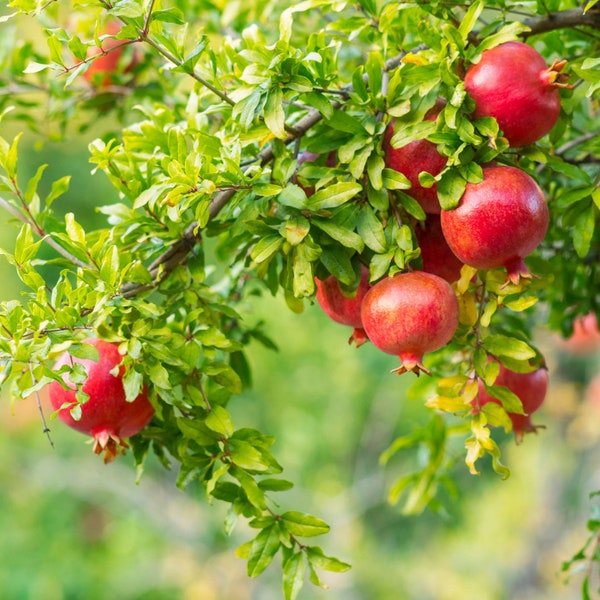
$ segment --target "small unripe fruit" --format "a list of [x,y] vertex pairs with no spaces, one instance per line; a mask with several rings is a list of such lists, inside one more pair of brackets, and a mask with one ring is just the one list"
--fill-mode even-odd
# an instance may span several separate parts
[[382,351],[399,356],[401,364],[395,371],[401,374],[408,371],[429,373],[422,363],[424,354],[438,349],[446,345],[452,338],[457,328],[459,310],[457,297],[448,282],[438,276],[420,271],[414,271],[397,274],[393,277],[381,280],[372,287],[363,300],[361,314],[363,326],[371,342]]

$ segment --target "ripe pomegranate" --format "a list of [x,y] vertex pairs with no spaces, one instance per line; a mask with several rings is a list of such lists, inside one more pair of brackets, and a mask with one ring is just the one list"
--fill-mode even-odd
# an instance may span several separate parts
[[600,331],[598,327],[597,317],[593,312],[586,315],[577,317],[574,321],[573,326],[573,332],[569,338],[565,340],[560,340],[560,346],[568,352],[580,355],[590,354],[600,349]]
[[[437,195],[437,183],[429,188],[423,187],[419,182],[418,174],[424,171],[436,177],[446,166],[447,158],[439,154],[435,144],[426,139],[415,140],[399,148],[393,148],[391,142],[394,132],[395,125],[393,121],[387,128],[384,137],[383,145],[386,166],[405,175],[411,184],[411,189],[405,190],[406,194],[417,200],[425,212],[439,214],[441,209]],[[443,106],[443,102],[439,101],[426,116],[426,120],[435,120]]]
[[476,184],[468,183],[464,194],[458,206],[452,210],[443,210],[441,214],[441,225],[444,236],[450,248],[462,262],[478,269],[488,269],[505,266],[508,274],[507,282],[518,283],[521,277],[532,277],[523,259],[537,247],[544,237],[549,223],[548,207],[542,191],[533,178],[520,169],[510,166],[491,166],[483,168],[483,181]]
[[430,214],[427,218],[423,227],[417,226],[415,230],[415,234],[420,248],[423,267],[423,271],[437,275],[450,283],[456,281],[460,278],[461,270],[463,263],[457,258],[448,245],[443,235],[440,218],[438,215]]
[[[96,47],[92,48],[88,51],[88,58],[94,56],[98,55],[90,64],[88,68],[83,75],[91,84],[98,88],[107,88],[115,83],[114,74],[119,71],[119,64],[125,48],[122,41],[109,37],[102,41],[102,49]],[[120,30],[120,25],[115,22],[109,22],[106,26],[104,34],[113,36],[118,34]],[[138,61],[138,57],[134,56],[131,63],[125,68],[124,72],[130,71]],[[105,54],[101,54],[102,50],[110,51]]]
[[398,273],[393,277],[382,280],[373,285],[363,300],[361,314],[364,329],[372,343],[378,348],[387,353],[396,355],[400,358],[401,366],[395,370],[399,375],[410,370],[418,375],[422,371],[429,374],[422,362],[424,354],[439,349],[449,342],[457,329],[459,308],[457,297],[448,282],[436,275],[419,271]]
[[368,268],[361,264],[361,280],[353,298],[343,294],[335,277],[331,276],[324,280],[316,279],[316,285],[317,289],[316,298],[323,311],[334,321],[354,328],[352,335],[349,339],[349,343],[355,343],[357,347],[369,340],[363,328],[361,317],[361,304],[364,297],[370,288]]
[[511,41],[499,45],[482,53],[480,61],[468,68],[465,77],[465,88],[475,102],[475,117],[494,117],[511,147],[518,147],[531,144],[543,137],[553,128],[560,114],[560,101],[559,87],[567,87],[565,75],[561,73],[567,61],[556,61],[549,68],[542,56],[532,47],[520,41]]
[[[507,413],[513,425],[513,430],[517,443],[521,442],[525,433],[534,432],[540,427],[532,424],[531,415],[541,407],[546,397],[548,382],[548,373],[545,367],[528,373],[518,373],[508,369],[500,364],[500,371],[494,385],[504,386],[518,396],[522,403],[525,414]],[[473,402],[473,412],[477,413],[483,405],[489,402],[501,404],[499,400],[489,395],[485,390],[484,384],[480,380],[479,385],[478,396]]]
[[98,362],[71,356],[68,352],[59,357],[55,366],[56,371],[62,366],[77,363],[82,364],[88,376],[81,389],[90,398],[81,405],[81,419],[75,420],[69,411],[76,403],[76,387],[64,376],[64,380],[70,388],[66,389],[56,380],[49,385],[49,400],[61,420],[70,427],[82,433],[92,436],[94,440],[94,452],[98,454],[104,453],[104,463],[112,461],[127,444],[122,440],[136,434],[146,426],[154,414],[154,409],[148,400],[145,388],[133,402],[126,401],[123,385],[123,367],[116,376],[111,373],[123,360],[116,344],[94,338],[85,341],[97,348],[99,355]]

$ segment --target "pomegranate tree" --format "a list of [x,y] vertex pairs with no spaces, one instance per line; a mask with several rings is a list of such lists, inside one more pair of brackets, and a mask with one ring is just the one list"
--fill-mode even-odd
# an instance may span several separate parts
[[[406,194],[417,200],[425,212],[439,214],[441,209],[437,195],[437,184],[427,188],[422,186],[419,181],[420,172],[426,172],[435,177],[443,170],[447,162],[447,158],[439,154],[435,144],[426,139],[415,140],[395,149],[391,144],[391,140],[395,132],[395,125],[392,121],[386,130],[383,144],[386,166],[405,175],[411,184],[411,188],[405,191]],[[443,103],[438,102],[425,118],[429,120],[435,120],[440,111],[443,107]]]
[[521,277],[532,277],[523,259],[538,246],[545,236],[549,222],[549,212],[543,192],[532,177],[520,169],[510,166],[491,166],[483,168],[483,180],[479,183],[468,183],[458,206],[452,210],[443,210],[441,214],[441,225],[444,236],[451,250],[462,262],[478,269],[506,267],[509,282],[518,283]]
[[480,61],[468,68],[465,77],[465,88],[474,100],[476,105],[474,117],[494,117],[507,140],[511,146],[518,147],[531,144],[543,137],[553,128],[559,118],[561,105],[559,87],[566,87],[565,76],[561,73],[567,61],[557,61],[549,68],[542,56],[532,47],[520,41],[511,41],[499,45],[482,53]]
[[420,248],[423,267],[423,271],[437,275],[450,283],[456,281],[460,278],[461,270],[463,264],[452,251],[448,245],[442,231],[440,217],[437,215],[432,214],[427,217],[423,227],[417,226],[415,230],[415,235]]
[[[534,371],[526,373],[517,373],[500,364],[500,370],[494,385],[506,387],[520,399],[523,406],[524,415],[510,412],[507,413],[512,423],[516,442],[521,442],[525,433],[536,431],[539,426],[535,426],[532,422],[531,416],[541,407],[546,397],[548,382],[548,373],[546,368],[540,368]],[[473,402],[473,413],[479,412],[482,406],[489,402],[501,404],[499,400],[488,394],[482,381],[480,380],[477,398]]]
[[63,376],[64,386],[57,380],[49,385],[49,400],[54,410],[58,411],[58,418],[70,427],[93,438],[94,442],[94,452],[98,454],[104,453],[104,462],[111,462],[126,445],[124,439],[135,435],[147,425],[154,414],[154,410],[148,399],[145,388],[132,402],[127,401],[123,384],[124,369],[122,367],[115,373],[123,358],[119,352],[117,344],[95,338],[85,341],[98,349],[99,361],[74,357],[67,352],[57,359],[54,369],[59,370],[62,366],[80,363],[84,367],[87,377],[81,390],[90,397],[81,405],[81,416],[77,420],[72,413],[72,409],[78,405],[76,386],[68,380],[67,375]]
[[348,343],[355,343],[357,347],[369,340],[362,325],[361,314],[361,305],[364,297],[370,288],[368,268],[361,264],[361,277],[359,285],[353,296],[346,295],[340,288],[339,282],[333,275],[324,280],[316,279],[316,298],[323,311],[334,321],[354,328]]
[[423,363],[424,354],[441,348],[449,342],[457,329],[459,308],[457,298],[449,283],[436,275],[419,271],[413,271],[398,274],[380,281],[371,288],[363,300],[361,313],[363,326],[371,342],[382,351],[400,357],[401,365],[395,371],[399,374],[410,371],[418,374],[422,371],[429,374]]

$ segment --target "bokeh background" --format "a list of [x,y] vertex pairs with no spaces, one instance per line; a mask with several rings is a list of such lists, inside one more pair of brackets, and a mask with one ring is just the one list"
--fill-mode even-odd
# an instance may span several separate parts
[[[257,427],[277,438],[274,451],[296,488],[279,496],[282,508],[310,511],[331,523],[331,533],[318,541],[326,552],[352,563],[352,571],[341,575],[323,574],[329,590],[306,586],[300,597],[306,600],[566,600],[580,598],[581,574],[566,578],[560,568],[587,539],[586,523],[596,501],[588,496],[600,487],[600,354],[569,354],[554,336],[541,328],[537,342],[547,355],[550,371],[550,394],[535,420],[547,427],[517,446],[510,435],[496,434],[512,476],[504,482],[483,462],[481,476],[471,476],[463,462],[464,449],[457,445],[453,472],[458,488],[454,497],[443,493],[441,510],[408,516],[386,499],[395,478],[420,458],[408,452],[399,454],[386,467],[379,464],[379,457],[395,438],[425,424],[431,412],[409,391],[417,379],[411,374],[399,378],[388,373],[397,363],[368,344],[358,349],[347,345],[349,330],[328,320],[316,304],[295,315],[282,300],[267,295],[250,297],[244,307],[246,319],[265,322],[265,331],[279,347],[277,353],[256,343],[248,348],[254,384],[230,405],[237,426]],[[51,420],[52,445],[44,434],[35,398],[14,405],[3,395],[0,404],[0,598],[7,600],[251,600],[281,599],[280,566],[274,563],[257,581],[246,578],[244,561],[236,557],[234,549],[251,535],[242,521],[229,537],[224,534],[225,509],[217,503],[209,505],[201,488],[192,486],[184,492],[175,488],[176,468],[170,473],[151,460],[139,484],[130,454],[107,466],[93,454],[86,438]],[[95,135],[90,130],[83,136],[40,146],[26,135],[21,142],[21,173],[25,180],[41,163],[49,163],[42,185],[71,173],[71,191],[55,204],[61,212],[73,211],[86,227],[104,224],[96,208],[117,198],[102,174],[92,175],[86,145]],[[0,299],[17,298],[22,288],[7,263],[0,257]],[[0,246],[11,250],[17,226],[4,214],[0,228]],[[2,135],[10,139],[13,130],[3,123]],[[98,131],[106,130],[107,121],[99,122]]]

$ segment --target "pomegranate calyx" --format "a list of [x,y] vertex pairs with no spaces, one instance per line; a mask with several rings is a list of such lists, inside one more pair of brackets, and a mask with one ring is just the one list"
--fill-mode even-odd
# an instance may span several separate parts
[[563,60],[556,59],[548,69],[544,73],[544,78],[547,84],[554,87],[558,87],[566,89],[574,89],[574,86],[568,83],[569,75],[562,72],[567,63],[567,59],[561,59]]
[[360,328],[354,328],[353,332],[348,341],[349,344],[354,344],[357,348],[369,341],[369,339],[364,329]]
[[504,265],[507,271],[507,279],[503,285],[502,283],[501,289],[504,288],[510,284],[518,285],[522,278],[527,279],[533,279],[531,278],[539,279],[538,276],[530,272],[524,261],[520,256],[507,261]]
[[128,444],[124,441],[110,429],[103,429],[92,434],[94,442],[93,447],[94,454],[103,454],[104,463],[107,464],[113,461],[120,455],[124,454]]
[[431,375],[431,372],[422,364],[422,357],[411,354],[403,354],[399,356],[401,363],[399,367],[391,370],[391,373],[396,373],[398,376],[408,372],[412,372],[419,376],[422,372],[427,375]]
[[514,431],[514,435],[515,443],[518,445],[522,443],[524,438],[525,434],[529,433],[533,433],[537,434],[539,429],[546,429],[546,425],[535,425],[530,422],[527,427],[520,429]]

